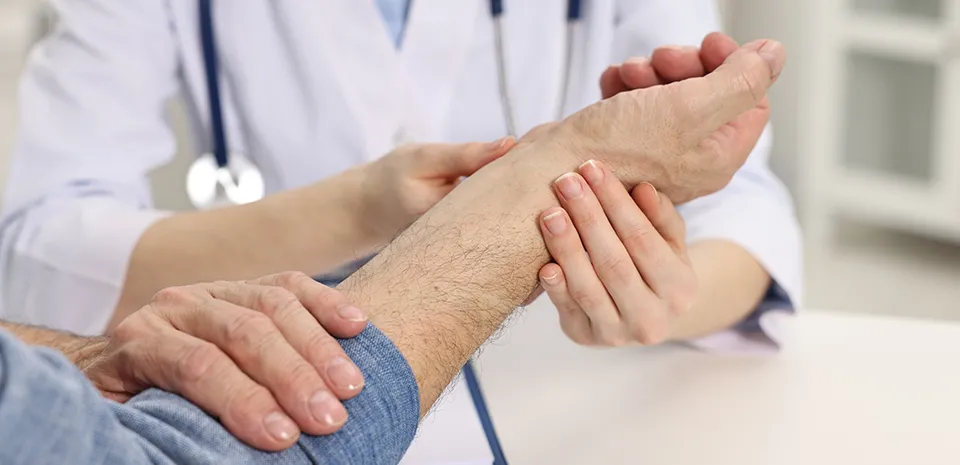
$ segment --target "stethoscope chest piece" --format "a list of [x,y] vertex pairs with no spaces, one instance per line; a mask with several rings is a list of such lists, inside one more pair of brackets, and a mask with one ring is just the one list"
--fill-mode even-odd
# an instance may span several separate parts
[[234,153],[230,155],[227,166],[220,167],[212,154],[206,154],[196,159],[189,169],[187,176],[187,192],[192,204],[198,209],[207,209],[230,205],[238,205],[254,202],[263,198],[265,193],[264,181],[261,173],[255,165],[239,154]]

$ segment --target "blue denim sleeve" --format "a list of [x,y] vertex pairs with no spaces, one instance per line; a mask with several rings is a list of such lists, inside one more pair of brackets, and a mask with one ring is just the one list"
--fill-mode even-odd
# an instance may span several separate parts
[[7,333],[0,331],[0,463],[5,465],[86,464],[168,465],[185,463],[202,465],[239,464],[286,465],[303,464],[396,464],[414,438],[419,418],[419,395],[413,374],[405,360],[385,335],[370,325],[359,337],[341,342],[346,352],[364,372],[366,383],[361,395],[344,403],[351,417],[339,433],[322,437],[302,436],[297,445],[283,452],[267,453],[246,446],[230,434],[215,420],[191,403],[175,395],[157,390],[147,391],[124,404],[105,400],[77,369],[59,354],[45,349],[29,348]]

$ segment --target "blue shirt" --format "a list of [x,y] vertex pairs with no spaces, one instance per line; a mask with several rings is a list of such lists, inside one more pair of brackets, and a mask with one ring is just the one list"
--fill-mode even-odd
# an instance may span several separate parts
[[401,44],[411,0],[376,0],[376,3],[381,13],[382,18],[392,39],[396,47],[399,48]]
[[188,463],[198,465],[366,465],[397,464],[415,436],[420,410],[418,391],[413,374],[405,360],[385,335],[370,326],[358,337],[340,342],[346,352],[365,374],[365,387],[358,396],[344,402],[351,417],[338,433],[320,437],[302,435],[296,445],[282,452],[268,453],[247,447],[223,428],[219,422],[191,403],[176,395],[158,390],[148,390],[124,404],[106,400],[82,374],[61,355],[50,350],[28,347],[0,329],[0,465],[116,464],[135,465],[171,465]]

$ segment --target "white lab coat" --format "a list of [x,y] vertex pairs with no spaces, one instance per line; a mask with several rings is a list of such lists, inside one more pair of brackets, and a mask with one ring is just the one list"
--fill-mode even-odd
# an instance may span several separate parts
[[[103,330],[117,302],[131,252],[142,232],[165,213],[152,209],[147,173],[173,158],[175,142],[165,115],[166,102],[181,92],[188,104],[198,152],[206,151],[208,110],[195,0],[63,1],[56,2],[62,19],[54,34],[34,51],[20,87],[20,119],[0,233],[0,316],[90,334]],[[389,152],[399,138],[420,141],[487,141],[506,135],[496,79],[493,29],[486,0],[417,0],[412,3],[402,48],[397,53],[372,0],[247,0],[215,2],[217,33],[227,127],[231,146],[245,153],[263,172],[268,193],[308,184]],[[575,35],[567,114],[599,99],[598,78],[607,65],[648,53],[663,44],[698,44],[705,34],[720,27],[714,0],[594,0],[584,2],[584,18]],[[734,241],[753,253],[795,304],[800,294],[800,239],[789,196],[768,168],[769,134],[726,190],[682,207],[691,241],[713,237]],[[505,1],[506,58],[519,131],[552,119],[561,82],[565,4],[563,0]]]

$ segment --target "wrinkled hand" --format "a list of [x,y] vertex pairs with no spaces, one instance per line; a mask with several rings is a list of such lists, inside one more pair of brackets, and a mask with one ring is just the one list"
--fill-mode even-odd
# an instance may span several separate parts
[[629,192],[601,162],[588,161],[575,173],[564,175],[554,185],[562,206],[549,209],[541,216],[540,226],[548,249],[555,262],[542,267],[539,274],[541,284],[558,310],[562,329],[574,342],[586,345],[620,346],[631,343],[658,344],[669,336],[671,322],[691,307],[696,296],[697,278],[686,252],[684,221],[668,198],[659,195],[654,187],[646,182]]
[[489,143],[445,144],[411,144],[399,147],[381,159],[364,167],[365,173],[360,191],[362,210],[362,228],[383,241],[391,240],[456,187],[462,177],[471,175],[484,166],[506,154],[514,144],[513,138],[505,138]]
[[577,155],[580,163],[590,159],[604,160],[619,178],[631,186],[644,181],[649,182],[677,204],[714,192],[724,187],[744,162],[759,138],[769,118],[769,107],[766,92],[779,76],[786,60],[784,48],[777,42],[769,40],[754,41],[738,49],[734,40],[721,34],[712,34],[705,39],[700,53],[684,49],[659,49],[649,61],[634,61],[607,70],[601,80],[604,95],[608,98],[573,115],[549,130],[558,142]]
[[284,273],[246,282],[221,282],[170,288],[160,291],[148,305],[121,322],[101,355],[81,369],[106,397],[122,402],[145,389],[156,387],[182,395],[221,421],[225,427],[243,441],[259,449],[277,451],[293,445],[301,431],[314,435],[330,434],[341,428],[348,416],[339,400],[357,396],[364,383],[362,373],[347,357],[334,337],[355,337],[367,324],[362,311],[350,305],[339,293],[300,273]]

